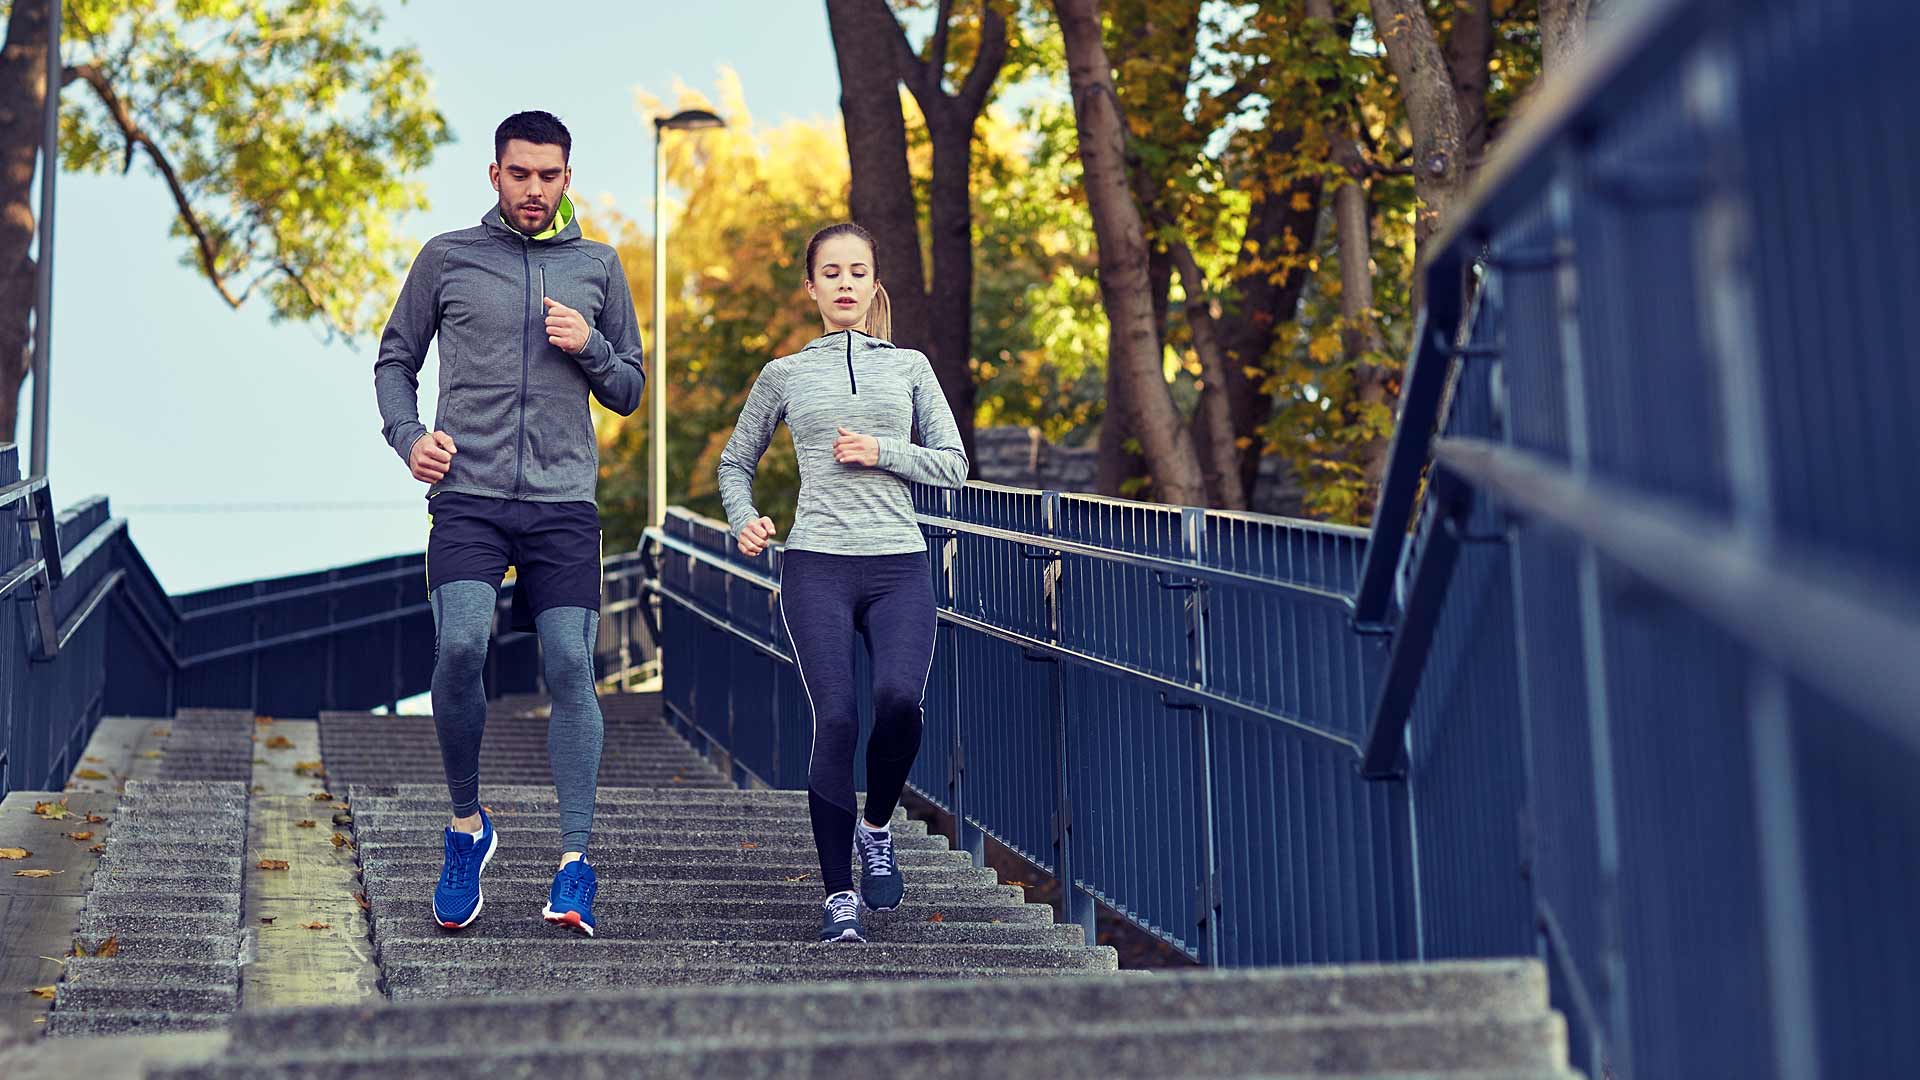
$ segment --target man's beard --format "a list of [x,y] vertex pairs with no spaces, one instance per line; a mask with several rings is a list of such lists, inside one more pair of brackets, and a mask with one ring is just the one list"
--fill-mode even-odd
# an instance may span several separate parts
[[503,198],[499,205],[502,218],[516,231],[521,231],[526,236],[536,236],[550,228],[558,216],[558,201],[550,208],[546,217],[534,228],[523,228],[520,223],[518,204],[510,207]]

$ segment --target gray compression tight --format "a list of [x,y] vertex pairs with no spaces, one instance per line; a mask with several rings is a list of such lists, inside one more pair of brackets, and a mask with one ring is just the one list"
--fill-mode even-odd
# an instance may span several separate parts
[[[540,612],[535,618],[545,677],[552,703],[548,734],[549,758],[560,808],[563,852],[587,852],[604,734],[603,720],[595,693],[592,654],[600,614],[582,607],[555,607]],[[481,581],[453,581],[434,589],[431,599],[436,626],[436,660],[431,687],[432,704],[454,816],[471,816],[479,811],[479,758],[486,717],[483,671],[493,625],[497,590]]]

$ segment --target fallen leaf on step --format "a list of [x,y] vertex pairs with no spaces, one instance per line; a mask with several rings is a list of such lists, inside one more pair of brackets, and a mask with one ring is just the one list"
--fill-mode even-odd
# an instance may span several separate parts
[[97,824],[106,822],[108,820],[105,816],[97,814],[90,813],[85,816],[85,821],[90,824]]
[[263,715],[257,715],[254,722],[259,725],[270,725],[274,723],[273,717]]
[[107,846],[103,843],[93,845],[88,849],[90,853],[98,854],[104,854]]
[[253,785],[249,790],[251,794],[260,794],[264,793],[266,789],[264,785]]
[[1030,887],[1029,884],[1023,881],[1015,880],[1009,880],[1004,884],[1025,888]]
[[94,769],[88,768],[83,768],[76,770],[73,774],[74,778],[82,780],[93,781],[104,780],[108,778],[106,774]]
[[942,912],[936,911],[930,915],[926,921],[930,923],[943,923],[946,919]]
[[289,869],[289,864],[287,860],[281,859],[261,859],[257,864],[257,868],[265,870],[285,870]]
[[14,871],[14,876],[26,878],[49,878],[65,871],[42,869],[26,869]]
[[29,989],[28,993],[37,998],[47,1000],[53,1000],[56,996],[56,987],[51,985]]
[[31,856],[32,852],[23,848],[11,847],[9,848],[0,848],[0,860],[20,860]]
[[786,878],[784,880],[789,883],[797,883],[807,881],[811,876],[811,874],[804,873],[800,875]]
[[760,844],[753,842],[747,842],[743,841],[739,845],[741,849],[746,850],[756,849],[760,847]]
[[33,811],[35,815],[51,820],[57,820],[64,819],[69,813],[65,799],[55,802],[36,802]]
[[335,803],[332,808],[337,811],[344,812],[349,811],[350,808],[348,804],[343,802],[341,803]]
[[337,848],[346,848],[352,846],[352,840],[343,834],[336,831],[332,836],[332,843]]
[[152,749],[143,752],[141,756],[148,759],[158,759],[164,756],[164,751],[159,749]]
[[165,738],[170,736],[170,730],[162,726],[158,726],[149,730],[152,736]]
[[317,821],[310,819],[303,819],[296,822],[296,828],[308,829],[317,827]]
[[272,916],[263,916],[259,918],[260,923],[264,925],[270,925],[274,922],[276,917]]
[[325,922],[313,921],[303,925],[303,928],[310,930],[323,930],[330,929],[330,924]]
[[84,957],[115,957],[119,951],[119,946],[117,935],[109,937],[91,950],[76,941],[73,951],[74,955]]
[[83,757],[83,761],[89,763],[103,763],[103,759],[97,756],[89,755]]
[[331,801],[335,798],[330,792],[313,792],[310,797],[314,801]]
[[331,821],[335,826],[351,826],[353,822],[352,814],[345,812],[333,814]]
[[287,749],[292,748],[295,744],[291,739],[283,735],[275,735],[263,744],[269,749]]
[[91,831],[83,831],[71,832],[67,834],[70,839],[79,842],[85,842],[91,840],[95,834]]
[[295,774],[311,776],[318,778],[324,776],[324,771],[322,762],[318,760],[297,762],[294,766]]
[[364,893],[356,892],[353,895],[356,902],[363,911],[370,911],[371,905]]

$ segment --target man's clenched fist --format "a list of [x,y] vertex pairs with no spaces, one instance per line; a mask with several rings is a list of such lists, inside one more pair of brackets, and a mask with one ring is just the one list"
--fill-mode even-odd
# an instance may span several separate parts
[[443,431],[434,431],[415,440],[410,450],[409,461],[412,474],[416,479],[429,484],[435,484],[444,479],[451,466],[452,456],[458,451],[453,438]]
[[754,557],[760,554],[772,540],[775,532],[775,526],[771,518],[761,517],[747,524],[739,533],[737,546],[744,555]]
[[545,327],[550,343],[571,355],[577,355],[586,347],[590,331],[585,318],[581,313],[549,297],[542,297],[546,312]]

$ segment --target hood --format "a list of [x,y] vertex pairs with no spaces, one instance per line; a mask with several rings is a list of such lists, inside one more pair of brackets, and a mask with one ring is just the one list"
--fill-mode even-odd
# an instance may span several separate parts
[[[578,223],[576,210],[569,194],[563,192],[553,221],[545,231],[527,238],[535,242],[563,242],[579,238],[582,234]],[[523,235],[506,222],[496,201],[483,216],[482,224],[493,229],[504,230],[517,236]]]

